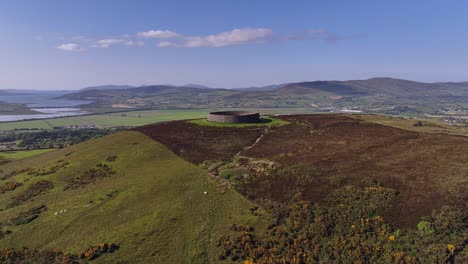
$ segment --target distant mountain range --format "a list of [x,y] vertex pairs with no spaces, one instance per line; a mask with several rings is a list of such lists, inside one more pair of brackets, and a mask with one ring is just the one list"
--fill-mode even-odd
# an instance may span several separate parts
[[62,98],[94,101],[92,108],[103,107],[107,108],[116,106],[130,108],[199,108],[254,107],[258,108],[277,107],[326,109],[330,111],[337,109],[354,109],[382,113],[399,113],[404,112],[420,114],[425,113],[435,113],[438,108],[468,108],[468,82],[450,82],[426,83],[390,78],[372,78],[365,80],[333,81],[319,81],[290,83],[257,87],[231,89],[211,88],[202,85],[190,84],[182,86],[164,85],[153,85],[136,87],[130,86],[113,85],[89,87],[76,92],[65,94]]
[[80,89],[80,91],[93,90],[119,90],[133,88],[136,86],[124,85],[103,85],[101,86],[93,86]]
[[[297,93],[306,88],[307,94],[312,90],[342,94],[354,94],[358,93],[371,94],[375,93],[400,95],[409,93],[419,95],[432,91],[439,92],[449,91],[450,92],[466,92],[466,87],[468,86],[468,82],[446,82],[426,83],[399,79],[382,77],[364,80],[332,81],[317,81],[290,83],[276,84],[264,86],[258,86],[235,88],[228,89],[226,88],[216,88],[198,84],[188,84],[179,86],[170,84],[156,85],[133,86],[129,85],[111,85],[93,86],[80,89],[79,91],[96,90],[121,90],[134,88],[151,87],[164,87],[179,88],[216,89],[247,91],[261,91],[288,90],[295,89]],[[4,91],[22,91],[20,90],[1,90]]]
[[[145,85],[141,86],[119,85],[111,85],[93,86],[80,89],[79,91],[92,90],[118,90],[134,88],[140,87],[157,86],[179,87],[183,87],[203,89],[228,89],[226,88],[216,88],[198,84],[193,84],[179,85],[181,86],[170,84],[164,84],[160,85]],[[290,83],[287,83],[283,84],[275,85],[261,86],[257,86],[238,88],[232,88],[228,90],[239,90],[262,91],[269,91],[274,90],[287,85]]]

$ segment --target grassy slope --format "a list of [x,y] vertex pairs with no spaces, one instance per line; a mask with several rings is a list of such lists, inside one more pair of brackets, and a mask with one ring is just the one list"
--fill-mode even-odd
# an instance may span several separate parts
[[[0,222],[5,222],[35,205],[46,204],[49,209],[36,220],[26,225],[13,227],[7,226],[14,232],[0,241],[0,247],[12,247],[57,248],[78,253],[88,246],[103,242],[113,242],[121,246],[120,251],[100,257],[96,262],[113,262],[117,261],[137,263],[202,263],[215,262],[216,257],[214,244],[222,231],[226,230],[231,223],[261,225],[249,211],[251,204],[239,194],[233,191],[228,191],[223,194],[201,169],[184,161],[156,142],[137,132],[121,132],[116,134],[93,140],[58,151],[52,152],[2,166],[2,177],[13,170],[27,167],[44,168],[54,166],[62,158],[71,164],[52,175],[35,177],[27,181],[28,176],[22,174],[13,178],[26,184],[14,191],[0,195],[0,205],[2,209],[9,203],[11,198],[26,189],[29,185],[43,178],[54,182],[55,188],[49,193],[41,196],[18,207],[4,210],[0,215]],[[100,163],[105,163],[106,157],[116,155],[118,161],[108,162],[118,174],[101,180],[96,183],[76,190],[62,191],[67,179],[78,175],[82,171],[91,168]],[[54,212],[65,209],[65,213],[54,215]],[[114,192],[114,197],[105,196]]]
[[7,159],[21,159],[30,157],[34,156],[51,151],[52,149],[37,149],[35,150],[28,150],[16,151],[0,152],[0,158]]

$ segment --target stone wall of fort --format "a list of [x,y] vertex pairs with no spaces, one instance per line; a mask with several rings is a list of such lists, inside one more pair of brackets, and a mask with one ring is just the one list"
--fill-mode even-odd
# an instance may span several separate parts
[[260,114],[255,112],[235,111],[224,111],[222,112],[213,112],[208,114],[208,121],[222,123],[258,123],[261,121],[260,116]]

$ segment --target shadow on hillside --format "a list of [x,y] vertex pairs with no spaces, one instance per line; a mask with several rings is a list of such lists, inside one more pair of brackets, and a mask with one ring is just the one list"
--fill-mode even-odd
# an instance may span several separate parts
[[257,123],[265,124],[270,123],[273,121],[273,120],[269,118],[261,118],[261,121]]

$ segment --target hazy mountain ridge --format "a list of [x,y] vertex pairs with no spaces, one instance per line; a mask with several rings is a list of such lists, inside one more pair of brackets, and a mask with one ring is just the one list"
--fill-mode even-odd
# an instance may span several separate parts
[[79,91],[96,90],[119,90],[133,88],[136,86],[126,85],[102,85],[100,86],[92,86],[80,89]]
[[338,111],[342,109],[354,109],[370,112],[389,114],[416,114],[421,115],[425,113],[433,114],[442,109],[456,109],[464,111],[468,108],[468,82],[448,82],[426,83],[390,78],[372,78],[365,80],[300,82],[278,85],[240,89],[207,88],[187,86],[157,85],[143,86],[117,90],[113,89],[107,90],[98,89],[81,91],[65,94],[62,98],[78,100],[90,100],[95,102],[88,106],[95,108],[108,108],[114,105],[143,109],[202,108],[237,107],[245,108],[252,107],[265,108],[272,107],[295,108],[312,108],[322,111]]
[[297,92],[303,92],[302,89],[306,89],[311,92],[317,91],[338,94],[352,94],[356,95],[375,94],[382,94],[403,96],[405,93],[409,94],[431,92],[447,92],[468,93],[468,82],[440,82],[428,83],[399,79],[383,77],[378,77],[365,80],[332,81],[308,81],[291,83],[277,84],[259,87],[235,88],[231,89],[223,88],[214,88],[196,84],[189,84],[181,86],[171,85],[147,85],[138,87],[127,85],[111,85],[97,86],[84,88],[75,93],[70,93],[70,96],[79,96],[79,93],[90,90],[124,90],[133,89],[136,93],[137,89],[144,89],[145,91],[153,93],[153,89],[159,90],[163,88],[176,90],[182,88],[195,88],[200,91],[211,90],[230,90],[246,92],[252,91],[257,92],[266,91]]

